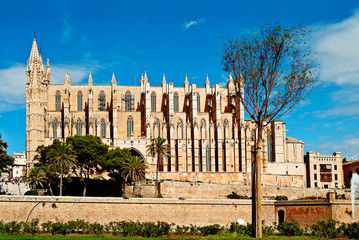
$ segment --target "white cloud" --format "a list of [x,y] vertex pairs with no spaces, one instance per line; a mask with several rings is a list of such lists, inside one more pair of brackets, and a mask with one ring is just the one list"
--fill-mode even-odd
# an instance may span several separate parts
[[68,41],[71,37],[72,33],[72,27],[70,23],[69,22],[69,17],[67,16],[65,16],[63,20],[62,34],[63,38],[64,41]]
[[[27,77],[25,71],[27,66],[23,64],[15,64],[7,69],[0,69],[0,112],[14,111],[18,109],[25,108],[25,104],[26,98],[25,94]],[[73,84],[81,83],[85,79],[87,79],[89,73],[89,69],[87,66],[77,65],[69,65],[61,64],[51,66],[52,78],[52,83],[63,83],[65,72],[69,72],[71,80]]]
[[186,30],[193,26],[196,26],[204,22],[205,20],[205,18],[200,18],[202,19],[194,20],[186,21],[182,26],[183,29]]
[[345,84],[359,85],[359,11],[352,16],[339,22],[324,24],[320,24],[313,27],[311,37],[311,41],[313,49],[319,55],[320,69],[320,77],[324,82],[329,81],[340,85]]

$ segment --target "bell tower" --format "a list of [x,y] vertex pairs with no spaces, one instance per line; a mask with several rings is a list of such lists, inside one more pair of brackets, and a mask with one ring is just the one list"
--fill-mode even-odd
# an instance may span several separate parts
[[[46,81],[46,79],[44,67],[42,57],[38,50],[36,40],[34,37],[29,59],[28,58],[27,65],[26,73],[27,77],[26,88],[26,151],[27,167],[29,168],[33,167],[34,163],[34,157],[37,153],[36,152],[37,146],[44,144],[45,130],[45,115],[47,99],[47,85],[50,81]],[[47,73],[48,77],[50,76],[49,69],[48,65]]]

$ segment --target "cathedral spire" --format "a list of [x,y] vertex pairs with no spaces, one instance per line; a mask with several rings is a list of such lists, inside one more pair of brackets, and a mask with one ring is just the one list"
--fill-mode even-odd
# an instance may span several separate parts
[[92,86],[93,85],[93,81],[91,72],[90,71],[88,81],[88,85]]
[[165,85],[166,85],[166,80],[164,72],[163,75],[162,86]]
[[116,81],[114,71],[112,77],[111,81],[111,85],[116,85]]
[[40,56],[39,55],[38,47],[37,46],[36,38],[34,37],[32,46],[29,59],[30,60],[27,60],[32,62],[36,60],[39,60]]

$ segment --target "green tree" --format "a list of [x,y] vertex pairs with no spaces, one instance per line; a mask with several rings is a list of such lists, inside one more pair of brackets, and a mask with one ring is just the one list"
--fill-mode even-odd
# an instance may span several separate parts
[[155,185],[155,197],[157,197],[159,195],[158,188],[159,190],[158,181],[159,161],[161,161],[163,157],[167,157],[170,156],[170,145],[168,144],[166,144],[166,139],[159,137],[158,138],[152,139],[152,140],[151,144],[147,145],[147,154],[149,155],[153,155],[157,154],[156,174]]
[[132,156],[123,164],[122,171],[122,175],[126,181],[128,181],[133,184],[133,197],[135,196],[136,184],[136,183],[145,178],[145,173],[148,166],[141,157],[137,156]]
[[6,149],[8,148],[8,144],[4,141],[2,139],[1,140],[2,136],[0,132],[0,172],[5,171],[3,170],[8,170],[8,167],[14,164],[14,159],[13,157],[8,155]]
[[60,166],[60,196],[62,196],[63,175],[64,168],[68,171],[68,170],[76,166],[76,157],[73,153],[71,144],[70,144],[63,142],[58,144],[54,145],[54,148],[49,151],[49,155],[51,163],[56,166]]
[[46,180],[46,175],[42,168],[40,167],[36,167],[31,168],[29,172],[27,177],[25,178],[27,182],[32,190],[36,190],[36,186],[41,185],[39,186],[43,187],[43,184]]
[[305,42],[305,38],[308,31],[304,26],[295,26],[286,28],[277,23],[271,24],[269,23],[262,26],[256,31],[247,33],[236,39],[231,39],[223,45],[222,54],[223,69],[233,75],[235,86],[237,100],[256,124],[257,129],[256,148],[256,156],[254,160],[254,165],[252,169],[252,220],[254,237],[261,237],[261,165],[261,151],[262,131],[264,127],[274,120],[278,119],[293,108],[294,106],[307,97],[312,90],[316,82],[317,76],[316,68],[309,48]]
[[78,135],[67,137],[66,142],[72,145],[74,152],[77,157],[77,167],[73,169],[74,172],[78,178],[83,181],[84,186],[83,189],[83,196],[86,196],[87,185],[90,178],[95,172],[102,171],[99,168],[101,160],[106,154],[108,150],[108,145],[102,143],[100,137],[89,135],[82,136]]

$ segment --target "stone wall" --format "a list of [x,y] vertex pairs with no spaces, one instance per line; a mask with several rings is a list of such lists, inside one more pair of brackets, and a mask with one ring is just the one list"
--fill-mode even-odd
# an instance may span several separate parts
[[[242,196],[251,196],[251,185],[229,184],[203,183],[191,182],[163,181],[160,186],[162,195],[167,198],[201,199],[226,199],[228,195],[234,192]],[[262,195],[264,199],[270,199],[268,197],[282,195],[287,196],[289,200],[293,200],[310,196],[315,197],[325,197],[329,191],[334,191],[331,189],[298,188],[266,186],[262,186]],[[151,182],[147,185],[145,184],[141,184],[141,194],[145,197],[154,197],[154,187]],[[337,194],[345,194],[348,200],[350,197],[350,190],[337,189]],[[132,194],[132,188],[126,188],[127,194]],[[228,176],[231,173],[227,173]]]

